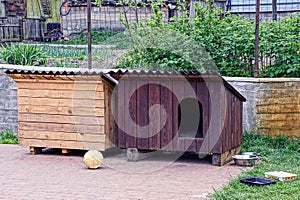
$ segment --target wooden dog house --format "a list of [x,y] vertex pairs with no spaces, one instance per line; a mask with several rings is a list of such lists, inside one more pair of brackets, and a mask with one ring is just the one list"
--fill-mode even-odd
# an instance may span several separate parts
[[55,68],[14,66],[10,69],[6,69],[6,73],[17,83],[18,91],[18,109],[19,127],[18,131],[19,139],[19,145],[25,146],[29,146],[31,153],[38,153],[44,148],[61,148],[63,153],[67,153],[70,149],[95,150],[103,151],[113,147],[116,142],[115,129],[115,125],[111,110],[110,101],[115,83],[113,79],[101,72],[92,71],[80,71],[80,69],[71,69]]
[[[123,148],[136,148],[142,150],[158,150],[201,153],[212,153],[213,165],[221,165],[231,159],[231,155],[239,152],[242,141],[242,118],[243,102],[247,100],[239,93],[227,82],[217,74],[201,74],[197,72],[186,72],[181,73],[169,72],[137,71],[120,71],[111,73],[111,76],[118,80],[118,147]],[[156,110],[150,108],[156,105],[160,105],[164,109]],[[185,124],[185,128],[181,128],[181,124]],[[132,126],[132,121],[138,125]],[[194,126],[194,130],[189,127]]]

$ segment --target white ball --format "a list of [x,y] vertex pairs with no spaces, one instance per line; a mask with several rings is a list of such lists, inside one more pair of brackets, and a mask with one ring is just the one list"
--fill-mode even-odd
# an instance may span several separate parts
[[83,161],[87,167],[87,168],[92,169],[96,169],[102,166],[103,162],[103,157],[102,153],[97,150],[89,150],[89,151],[85,153],[83,160]]

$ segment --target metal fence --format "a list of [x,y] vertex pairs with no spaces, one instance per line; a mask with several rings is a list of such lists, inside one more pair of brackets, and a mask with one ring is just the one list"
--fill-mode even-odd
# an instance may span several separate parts
[[[74,4],[71,8],[70,12],[66,15],[61,15],[60,10],[63,0],[9,0],[0,2],[0,36],[1,42],[8,41],[35,40],[43,41],[44,40],[51,40],[57,38],[60,34],[65,37],[80,33],[87,30],[87,7],[86,2]],[[124,26],[119,20],[123,11],[123,7],[117,6],[116,2],[110,2],[100,7],[92,4],[91,13],[91,21],[92,29],[105,30],[124,30]],[[261,0],[261,19],[280,19],[294,12],[300,12],[300,0]],[[245,16],[250,19],[255,18],[255,10],[256,0],[216,0],[215,3],[223,9],[234,14],[240,14]],[[150,18],[152,11],[151,6],[146,7],[141,7],[138,11],[138,18],[142,20]],[[165,21],[176,13],[170,8],[173,6],[167,6],[162,8],[165,16]],[[135,19],[136,15],[135,11],[131,9],[127,14],[128,21]],[[205,0],[191,0],[191,5],[195,2],[205,3]],[[167,1],[166,5],[170,4]]]
[[[300,1],[298,0],[260,0],[260,13],[262,19],[271,19],[276,20],[287,16],[294,12],[299,12],[300,10]],[[236,14],[240,14],[246,16],[246,17],[251,19],[255,18],[256,0],[227,0],[226,9],[230,11],[231,13]]]

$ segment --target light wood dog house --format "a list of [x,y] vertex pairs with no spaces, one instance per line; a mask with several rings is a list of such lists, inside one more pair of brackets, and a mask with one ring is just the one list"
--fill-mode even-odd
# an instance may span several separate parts
[[[123,148],[136,148],[142,150],[161,150],[177,152],[212,153],[213,165],[221,165],[231,159],[231,155],[239,152],[242,141],[242,117],[243,103],[246,99],[218,74],[201,74],[198,72],[184,72],[180,73],[170,72],[138,71],[117,71],[110,75],[118,80],[118,147]],[[156,105],[157,110],[153,109]],[[135,122],[136,126],[132,125]],[[161,108],[157,107],[159,104]]]
[[13,66],[13,69],[6,69],[6,73],[17,83],[18,91],[18,111],[19,127],[18,131],[19,139],[19,145],[25,146],[29,146],[31,153],[38,153],[44,148],[57,148],[62,149],[62,153],[67,153],[70,149],[95,150],[103,151],[113,147],[116,142],[115,127],[114,119],[112,113],[110,102],[115,83],[113,79],[101,72],[76,69],[67,69],[36,67]]

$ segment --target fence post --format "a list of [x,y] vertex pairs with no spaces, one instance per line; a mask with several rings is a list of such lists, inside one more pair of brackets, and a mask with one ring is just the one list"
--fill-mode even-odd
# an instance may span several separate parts
[[256,78],[258,78],[259,72],[259,59],[258,61],[259,53],[259,24],[260,18],[259,20],[260,15],[259,17],[260,11],[260,0],[256,0],[256,16],[255,33],[255,59],[254,76]]
[[88,44],[88,69],[91,69],[92,67],[92,54],[91,50],[92,52],[91,43],[91,36],[92,38],[91,33],[91,0],[87,0],[87,24],[88,38],[87,36]]
[[277,20],[277,0],[272,0],[272,18],[273,20]]

